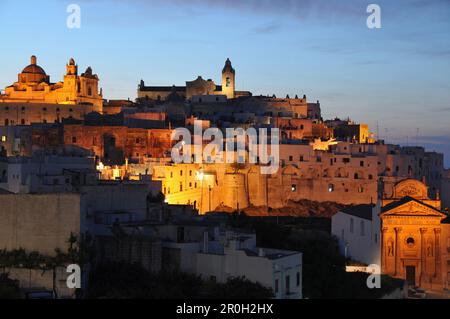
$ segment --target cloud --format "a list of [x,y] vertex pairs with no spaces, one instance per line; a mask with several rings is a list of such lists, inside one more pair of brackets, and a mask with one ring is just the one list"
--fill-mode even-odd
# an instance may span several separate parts
[[273,33],[280,30],[282,28],[282,24],[277,22],[271,22],[273,23],[269,23],[258,26],[252,29],[251,32],[255,34],[262,34],[264,35],[269,33]]

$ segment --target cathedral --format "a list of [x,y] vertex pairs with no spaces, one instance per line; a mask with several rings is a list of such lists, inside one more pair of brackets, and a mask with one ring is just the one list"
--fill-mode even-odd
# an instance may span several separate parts
[[72,58],[66,66],[66,73],[62,82],[52,83],[43,68],[37,64],[37,58],[33,54],[29,65],[24,68],[18,75],[18,80],[11,85],[5,88],[4,93],[0,95],[0,123],[5,126],[12,125],[26,125],[32,123],[43,123],[58,122],[63,118],[74,118],[79,119],[83,118],[85,114],[92,112],[102,112],[103,99],[101,88],[99,92],[98,85],[99,79],[97,75],[93,73],[91,67],[88,67],[85,72],[80,75],[78,73],[78,67]]
[[450,239],[449,224],[441,222],[448,217],[441,212],[441,203],[440,199],[429,199],[427,186],[419,181],[411,180],[406,180],[397,184],[391,197],[383,200],[380,214],[381,224],[381,266],[383,273],[407,280],[411,285],[431,288],[448,287],[448,273],[450,269],[448,254],[450,247]]
[[396,184],[391,194],[384,194],[377,204],[359,205],[347,208],[332,217],[332,233],[338,238],[341,253],[350,260],[369,265],[379,265],[382,273],[397,278],[403,279],[411,286],[418,286],[428,289],[448,289],[450,285],[450,219],[442,210],[439,196],[433,199],[428,196],[428,187],[418,180],[406,179]]
[[199,97],[214,96],[214,101],[224,101],[220,97],[227,99],[231,99],[243,96],[250,96],[252,93],[245,91],[236,91],[236,84],[235,80],[236,72],[232,65],[230,59],[227,59],[221,73],[222,85],[217,85],[210,79],[206,80],[199,76],[194,81],[186,81],[186,86],[146,86],[142,79],[138,88],[138,98],[147,98],[152,100],[161,101],[168,100],[175,95],[184,99],[191,100],[199,100]]

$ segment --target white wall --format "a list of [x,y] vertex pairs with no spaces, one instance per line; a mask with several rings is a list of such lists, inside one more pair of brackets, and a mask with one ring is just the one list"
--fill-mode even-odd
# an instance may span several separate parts
[[[275,283],[278,279],[278,292],[275,297],[284,299],[291,298],[302,298],[302,257],[301,252],[276,259],[272,259],[262,256],[248,256],[245,251],[236,249],[232,247],[226,247],[224,255],[197,253],[197,274],[206,279],[210,279],[213,275],[218,282],[226,282],[229,277],[239,277],[244,276],[249,280],[253,282],[257,282],[264,286],[272,288],[275,294]],[[290,288],[290,294],[286,294],[286,277],[289,276]],[[297,287],[297,273],[299,273],[300,281]],[[275,252],[274,250],[269,252]]]
[[[372,264],[376,264],[380,265],[379,255],[380,232],[379,223],[376,216],[375,218],[375,222],[340,212],[339,212],[332,217],[332,234],[338,238],[340,253],[345,256],[354,260],[368,265]],[[362,222],[364,226],[364,233],[361,232]],[[353,219],[353,233],[351,230],[351,225]]]

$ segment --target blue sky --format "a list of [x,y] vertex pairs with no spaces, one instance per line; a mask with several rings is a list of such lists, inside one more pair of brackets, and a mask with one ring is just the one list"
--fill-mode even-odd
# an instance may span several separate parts
[[[350,117],[356,121],[368,123],[373,131],[379,126],[379,135],[394,143],[414,145],[417,141],[428,149],[446,153],[446,165],[450,166],[450,0],[370,0],[238,0],[190,0],[131,0],[124,2],[116,0],[58,0],[24,1],[0,0],[0,25],[2,32],[0,48],[0,88],[16,81],[17,73],[28,64],[30,55],[38,55],[38,62],[55,81],[62,80],[67,61],[73,56],[82,72],[89,65],[99,74],[105,98],[135,98],[137,84],[142,77],[148,85],[183,84],[199,75],[219,82],[221,69],[226,58],[230,57],[237,72],[237,88],[258,94],[297,95],[306,94],[311,101],[320,100],[324,117]],[[378,3],[382,10],[382,29],[371,30],[366,27],[366,8],[369,3]],[[71,2],[81,6],[81,29],[66,28],[67,7]]]

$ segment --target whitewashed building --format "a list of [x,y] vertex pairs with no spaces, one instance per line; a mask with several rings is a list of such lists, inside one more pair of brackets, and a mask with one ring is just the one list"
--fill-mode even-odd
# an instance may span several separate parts
[[380,219],[378,215],[379,209],[378,205],[367,204],[363,204],[346,208],[336,214],[332,218],[332,234],[338,239],[340,252],[345,257],[353,261],[368,265],[375,264],[380,265]]
[[[235,231],[224,230],[219,227],[208,227],[207,223],[197,223],[193,224],[181,223],[169,227],[177,227],[176,238],[169,236],[163,237],[163,247],[166,256],[170,254],[170,258],[178,263],[179,270],[200,275],[203,279],[224,283],[230,278],[243,277],[253,282],[257,282],[266,287],[271,288],[276,299],[302,299],[302,252],[263,248],[256,246],[256,235],[252,233],[246,233],[239,230]],[[203,228],[202,238],[199,238],[199,232]],[[164,233],[160,229],[160,234]]]

